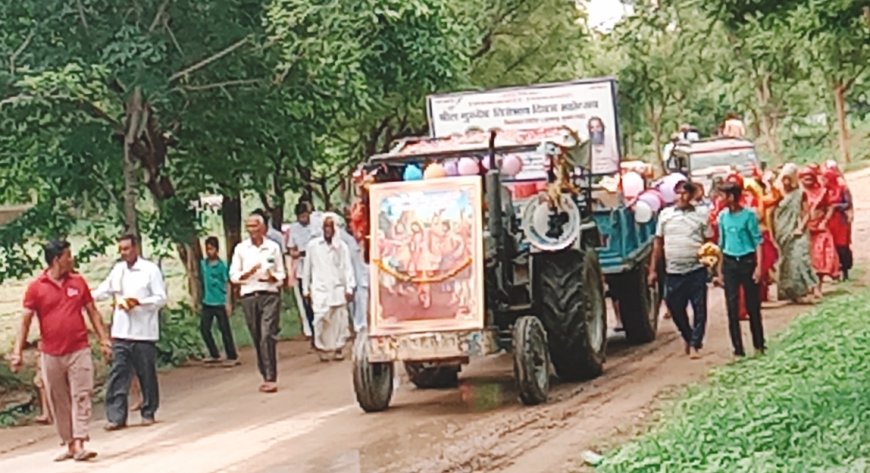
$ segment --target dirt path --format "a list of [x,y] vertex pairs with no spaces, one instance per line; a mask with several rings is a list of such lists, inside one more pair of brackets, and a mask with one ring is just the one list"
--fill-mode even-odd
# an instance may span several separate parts
[[[564,471],[580,452],[629,431],[642,422],[657,398],[672,389],[704,378],[709,369],[731,360],[722,293],[715,289],[711,294],[707,345],[702,360],[687,360],[670,321],[661,321],[658,340],[646,346],[628,347],[618,336],[611,339],[604,376],[592,382],[554,386],[550,403],[532,409],[519,406],[512,383],[510,358],[503,355],[476,361],[463,372],[460,390],[418,391],[403,383],[389,411],[371,416],[361,413],[353,398],[349,362],[320,364],[301,341],[281,344],[280,393],[266,396],[256,392],[258,381],[250,351],[243,353],[244,366],[231,369],[181,368],[160,377],[162,405],[158,413],[159,423],[149,428],[133,428],[109,434],[102,431],[102,406],[96,408],[92,447],[100,452],[99,460],[90,465],[54,464],[50,461],[58,447],[52,427],[26,427],[0,431],[0,471],[54,472],[137,471],[147,469],[162,473],[259,472],[342,473],[397,472],[408,473]],[[849,176],[857,207],[854,238],[855,254],[863,267],[870,255],[870,170]],[[767,308],[764,314],[768,335],[783,329],[804,307],[782,306]]]

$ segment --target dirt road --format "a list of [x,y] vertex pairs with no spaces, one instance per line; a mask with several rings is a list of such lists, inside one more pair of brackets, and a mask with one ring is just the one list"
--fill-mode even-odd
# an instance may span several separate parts
[[[512,383],[510,357],[502,355],[476,361],[462,373],[462,385],[459,390],[421,391],[402,383],[387,413],[364,415],[354,403],[349,361],[322,365],[301,341],[280,345],[280,393],[266,396],[255,391],[259,382],[250,352],[243,353],[244,366],[231,369],[181,368],[161,377],[162,402],[157,425],[111,433],[102,432],[102,406],[96,407],[92,447],[101,454],[92,465],[50,462],[58,448],[53,427],[28,427],[0,431],[0,470],[12,472],[66,472],[139,471],[201,473],[220,472],[378,473],[521,472],[565,471],[582,450],[599,445],[640,425],[659,396],[677,387],[703,379],[710,368],[731,361],[722,293],[717,290],[711,292],[708,338],[703,359],[689,361],[670,321],[663,320],[655,343],[631,348],[617,336],[611,337],[604,376],[592,382],[554,386],[549,404],[533,408],[520,407]],[[854,235],[856,257],[862,267],[867,263],[870,229],[870,170],[849,176],[857,207]],[[764,313],[768,335],[780,330],[805,308],[792,306],[767,307]]]

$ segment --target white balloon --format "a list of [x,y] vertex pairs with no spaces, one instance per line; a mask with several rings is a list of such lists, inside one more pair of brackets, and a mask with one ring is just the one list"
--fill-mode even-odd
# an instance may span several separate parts
[[650,206],[645,202],[640,200],[635,203],[634,208],[635,220],[639,223],[645,223],[650,222],[652,218],[654,213]]

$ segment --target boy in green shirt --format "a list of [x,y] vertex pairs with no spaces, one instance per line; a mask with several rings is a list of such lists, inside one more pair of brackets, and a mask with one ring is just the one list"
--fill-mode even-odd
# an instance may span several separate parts
[[234,366],[239,365],[238,355],[235,347],[226,309],[228,284],[229,280],[228,268],[225,262],[218,256],[219,244],[217,237],[211,236],[206,239],[205,246],[207,257],[200,262],[200,268],[203,284],[202,312],[201,321],[201,332],[210,356],[204,363],[213,364],[221,362],[219,352],[212,334],[212,322],[217,319],[227,357],[227,364]]

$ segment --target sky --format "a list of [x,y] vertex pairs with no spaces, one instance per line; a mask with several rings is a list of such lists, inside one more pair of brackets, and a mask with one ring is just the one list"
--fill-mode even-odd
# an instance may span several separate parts
[[618,0],[585,0],[586,8],[589,15],[589,26],[593,28],[606,31],[611,29],[616,22],[625,14],[630,12],[629,8],[624,5]]

